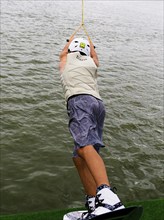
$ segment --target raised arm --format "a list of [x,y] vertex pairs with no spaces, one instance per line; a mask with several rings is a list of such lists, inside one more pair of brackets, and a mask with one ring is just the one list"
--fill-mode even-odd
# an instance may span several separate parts
[[66,62],[67,58],[68,50],[70,44],[74,38],[74,35],[72,35],[67,43],[60,54],[60,60],[59,69],[61,73],[64,69]]
[[89,36],[84,24],[82,24],[83,29],[85,33],[88,38],[88,40],[90,44],[90,54],[95,63],[97,67],[99,66],[99,62],[97,54],[95,50],[95,48]]
[[91,40],[90,39],[89,37],[90,48],[90,52],[91,56],[95,63],[97,67],[99,66],[99,62],[97,54],[94,48],[94,46]]
[[76,30],[71,37],[70,37],[68,42],[65,46],[60,54],[60,60],[59,69],[61,73],[64,69],[66,63],[68,51],[69,46],[74,38],[75,34],[81,29],[82,25],[82,23]]

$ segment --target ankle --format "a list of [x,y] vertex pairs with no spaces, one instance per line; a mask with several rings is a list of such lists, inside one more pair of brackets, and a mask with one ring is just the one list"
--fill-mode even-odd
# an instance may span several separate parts
[[98,187],[97,188],[96,192],[98,192],[103,189],[106,188],[111,189],[110,185],[106,184],[102,184]]

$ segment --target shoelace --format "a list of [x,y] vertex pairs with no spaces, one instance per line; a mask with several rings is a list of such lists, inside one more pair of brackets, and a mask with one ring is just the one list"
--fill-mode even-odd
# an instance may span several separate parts
[[87,196],[86,199],[85,207],[87,208],[89,213],[93,212],[95,209],[95,201],[93,205],[93,201],[89,200],[91,199],[95,199],[95,197]]
[[[100,200],[101,193],[97,193],[95,201],[95,204],[96,208],[100,206],[108,209],[112,211],[113,211],[118,208],[122,206],[123,205],[122,202],[119,202],[114,205],[111,205],[103,203],[104,199],[102,199]],[[111,190],[111,191],[116,194],[117,188],[115,187],[109,189]]]
[[[89,213],[90,212],[82,213],[82,217],[79,220],[89,220],[96,216],[90,213]],[[88,214],[87,213],[88,213]],[[86,215],[87,214],[87,215]]]

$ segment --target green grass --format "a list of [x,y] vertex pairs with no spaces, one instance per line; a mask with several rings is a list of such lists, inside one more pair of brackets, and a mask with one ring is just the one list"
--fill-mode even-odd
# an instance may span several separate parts
[[[61,210],[43,211],[34,213],[30,213],[11,215],[2,215],[0,216],[0,220],[62,220],[64,214],[70,211],[79,210],[83,209],[84,208],[81,208],[77,209],[73,209]],[[143,206],[144,210],[143,216],[142,216],[141,220],[164,220],[164,199],[159,199],[155,200],[142,201],[134,202],[129,202],[124,205],[128,206],[139,205]]]

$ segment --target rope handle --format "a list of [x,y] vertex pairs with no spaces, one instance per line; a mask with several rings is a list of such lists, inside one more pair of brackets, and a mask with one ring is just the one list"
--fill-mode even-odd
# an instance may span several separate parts
[[69,40],[68,38],[67,41],[68,43],[76,34],[82,27],[85,33],[88,38],[88,40],[92,43],[91,39],[88,33],[84,24],[84,0],[82,0],[82,21],[80,25],[74,32],[71,36]]

